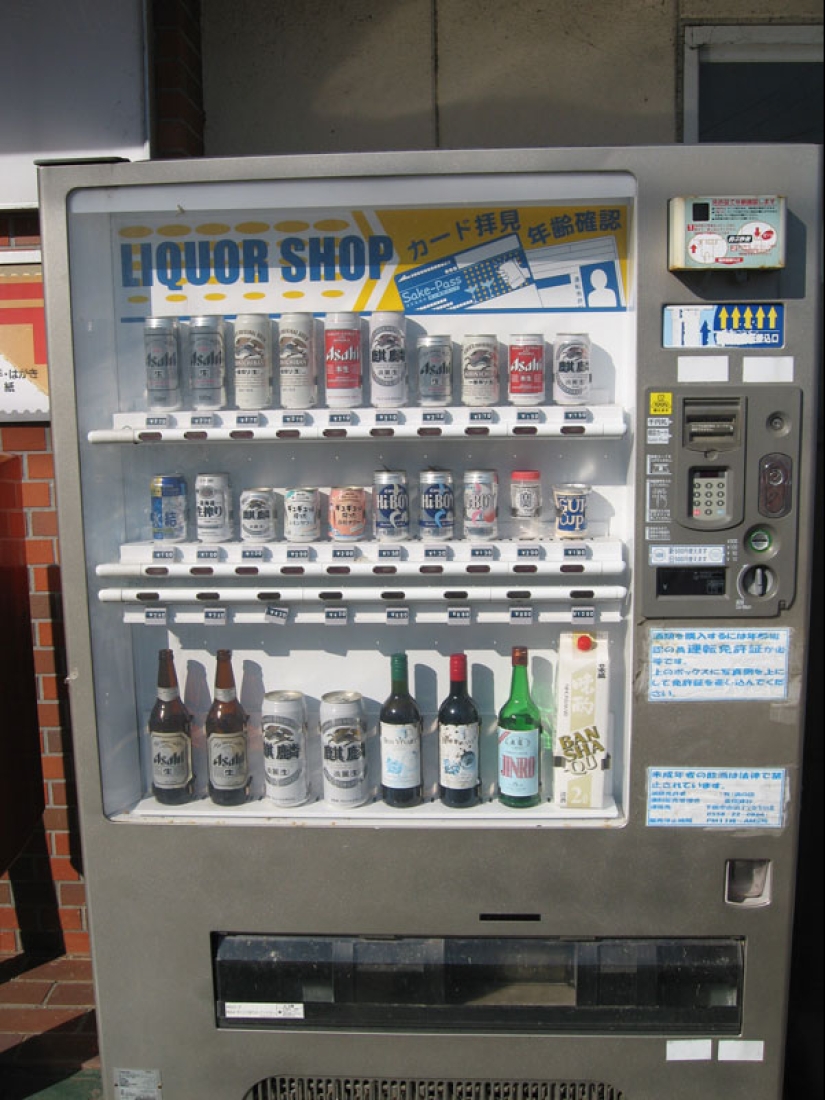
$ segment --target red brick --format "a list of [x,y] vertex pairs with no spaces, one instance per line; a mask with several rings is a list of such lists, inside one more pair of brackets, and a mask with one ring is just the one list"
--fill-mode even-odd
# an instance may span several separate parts
[[19,976],[16,980],[47,980],[51,982],[74,981],[84,981],[88,982],[92,980],[92,973],[91,962],[85,959],[76,959],[65,956],[42,961],[35,961],[29,969]]
[[47,701],[59,699],[60,695],[59,685],[57,676],[52,675],[44,675],[39,677],[40,683],[40,698]]
[[38,1034],[56,1027],[62,1027],[77,1019],[78,1014],[76,1008],[11,1008],[0,1005],[0,1031],[20,1031],[31,1034]]
[[54,459],[52,454],[30,454],[27,458],[26,465],[27,475],[29,480],[46,479],[53,479],[55,474]]
[[[51,702],[38,702],[37,707],[39,724],[43,727],[51,728],[60,727],[61,723],[61,713],[59,704]],[[62,747],[62,741],[54,748],[51,747],[51,738],[49,751],[61,751]]]
[[[23,1034],[12,1032],[10,1033],[0,1033],[0,1055],[6,1052],[10,1052],[14,1048],[19,1046],[26,1038]],[[2,243],[2,238],[0,238],[0,246]]]
[[51,485],[47,482],[41,481],[33,481],[31,482],[24,482],[22,486],[22,501],[24,508],[38,508],[51,507],[53,502]]
[[0,931],[0,953],[7,954],[15,954],[18,950],[17,936],[15,932],[5,931]]
[[[29,597],[30,613],[33,620],[44,620],[52,618],[52,599],[46,594],[49,590],[48,585],[49,569],[35,567],[30,570],[30,577],[33,581],[35,590]],[[43,581],[42,585],[38,582]]]
[[[2,516],[0,516],[0,534],[4,538],[13,539],[22,541],[26,538],[28,533],[26,529],[26,516],[22,511],[2,511]],[[9,506],[0,504],[0,507],[8,508]]]
[[53,649],[38,648],[33,651],[34,667],[37,674],[55,673],[57,671],[56,664],[56,655]]
[[28,539],[25,546],[25,554],[26,560],[29,565],[35,565],[50,564],[54,563],[56,559],[54,541],[46,539]]
[[[0,907],[0,930],[17,930],[19,927],[19,917],[16,908],[8,906]],[[3,986],[0,986],[1,991]]]
[[66,772],[63,755],[46,755],[41,758],[41,763],[44,779],[49,780],[64,779]]
[[47,1002],[50,1007],[67,1007],[71,1006],[83,1008],[93,1007],[95,1003],[94,998],[94,989],[92,983],[72,982],[68,983],[63,982],[50,987],[53,991]]
[[57,856],[71,856],[73,849],[71,834],[67,832],[56,832],[51,834],[51,854]]
[[57,515],[56,511],[35,511],[30,514],[30,531],[32,536],[38,537],[56,537],[58,533],[58,528]]
[[0,881],[0,906],[3,906],[12,904],[12,897],[10,884],[5,878]]
[[90,954],[90,938],[88,932],[72,932],[66,931],[63,936],[65,948],[67,952],[73,955],[79,955],[88,957]]
[[2,444],[4,450],[12,452],[46,451],[48,447],[46,436],[46,428],[32,425],[22,426],[15,425],[11,426],[2,427]]
[[36,631],[35,639],[37,644],[46,647],[54,645],[54,636],[55,632],[53,622],[49,621],[40,621],[35,623]]
[[[42,729],[43,749],[44,754],[59,754],[63,752],[63,743],[64,737],[63,732],[59,729]],[[40,706],[56,706],[56,704],[40,704]]]
[[[26,981],[12,980],[0,985],[0,1005],[5,1006],[15,1005],[37,1007],[44,1005],[48,998],[50,1004],[52,999],[47,996],[55,989],[54,983],[47,981]],[[58,1006],[64,1006],[79,1003],[70,1000],[58,1002]]]
[[76,905],[81,906],[85,905],[86,899],[86,894],[85,885],[81,883],[61,883],[59,886],[59,898],[61,906],[69,906]]
[[54,882],[80,881],[81,877],[80,872],[73,866],[72,862],[69,858],[61,857],[51,857],[50,862],[52,869]]
[[43,815],[43,824],[46,831],[61,830],[66,831],[70,830],[71,824],[68,811],[64,808],[57,809],[53,808],[45,808]]
[[59,909],[59,917],[60,927],[65,931],[70,931],[79,932],[85,930],[84,912],[78,908],[64,908]]

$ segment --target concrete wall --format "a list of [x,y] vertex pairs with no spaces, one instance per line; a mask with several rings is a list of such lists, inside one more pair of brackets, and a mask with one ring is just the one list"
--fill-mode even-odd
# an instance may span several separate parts
[[268,0],[202,0],[204,103],[206,114],[205,151],[207,155],[260,154],[287,152],[564,145],[669,143],[681,139],[681,71],[685,27],[690,24],[822,24],[822,4],[809,0],[713,0],[465,0]]

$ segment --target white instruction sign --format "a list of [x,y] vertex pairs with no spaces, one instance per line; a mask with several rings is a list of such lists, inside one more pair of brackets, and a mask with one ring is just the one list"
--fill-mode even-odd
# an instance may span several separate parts
[[784,797],[787,773],[781,768],[682,768],[652,767],[648,769],[647,800],[647,826],[749,828],[781,828],[784,822]]
[[648,699],[652,701],[763,700],[782,700],[787,697],[790,630],[786,628],[744,628],[726,629],[695,627],[678,629],[656,628],[649,631],[649,668]]

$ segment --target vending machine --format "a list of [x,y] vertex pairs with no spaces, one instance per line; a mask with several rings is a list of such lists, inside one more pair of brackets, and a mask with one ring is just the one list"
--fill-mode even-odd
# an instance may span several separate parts
[[[414,1100],[696,1100],[780,1100],[799,808],[810,585],[818,367],[820,149],[710,146],[394,153],[46,166],[41,171],[45,283],[70,692],[106,1100]],[[441,707],[465,682],[471,705]],[[511,679],[530,701],[511,706]]]

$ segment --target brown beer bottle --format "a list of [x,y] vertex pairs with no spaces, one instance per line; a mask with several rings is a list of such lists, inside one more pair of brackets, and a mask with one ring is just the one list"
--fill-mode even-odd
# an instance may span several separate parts
[[157,696],[149,718],[149,730],[152,770],[152,792],[157,801],[170,805],[179,805],[191,799],[193,791],[192,748],[190,727],[191,717],[180,696],[172,649],[160,649],[159,654]]
[[218,650],[213,703],[208,713],[205,724],[208,760],[208,786],[211,799],[219,806],[232,806],[242,804],[246,799],[249,779],[247,733],[247,717],[237,698],[230,650]]

